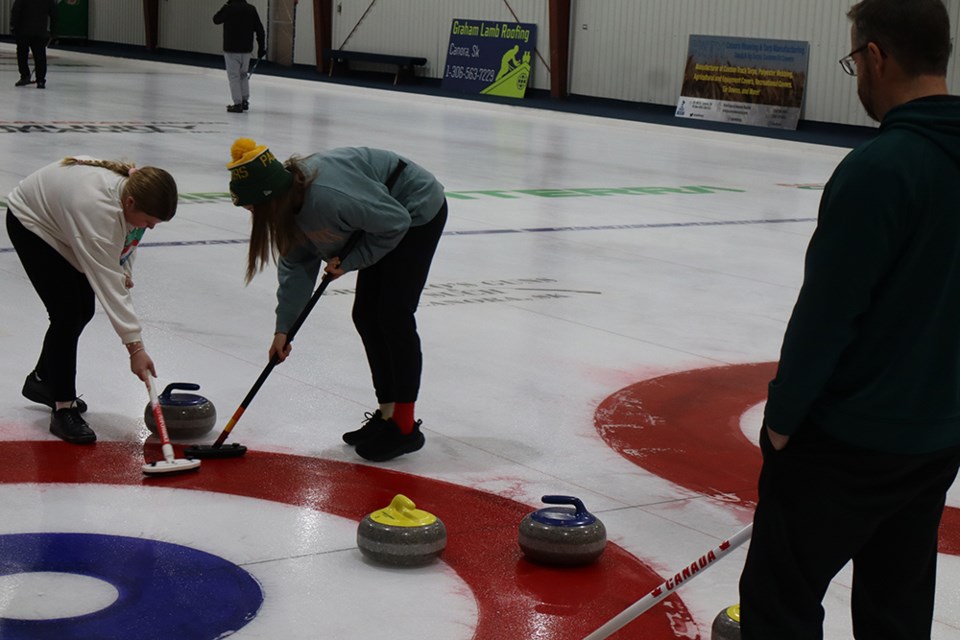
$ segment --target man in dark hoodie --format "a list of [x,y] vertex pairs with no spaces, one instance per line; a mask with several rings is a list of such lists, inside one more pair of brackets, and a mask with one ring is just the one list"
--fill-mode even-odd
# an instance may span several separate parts
[[14,0],[11,10],[10,27],[16,41],[16,53],[20,78],[15,84],[16,88],[31,84],[31,76],[29,64],[29,53],[32,52],[35,66],[35,77],[37,89],[46,89],[46,74],[47,68],[46,47],[54,30],[56,18],[56,9],[55,0]]
[[947,493],[960,467],[960,97],[948,95],[945,73],[952,48],[949,15],[941,0],[862,0],[850,9],[852,52],[839,62],[846,72],[857,77],[858,94],[867,114],[881,123],[878,137],[851,152],[837,167],[822,196],[818,224],[807,250],[803,285],[785,333],[778,370],[769,387],[760,442],[763,458],[753,536],[740,583],[742,640],[808,640],[822,637],[822,600],[832,578],[853,560],[852,613],[854,636],[859,639],[919,640],[931,638],[939,527]]
[[253,49],[253,40],[255,35],[258,47],[257,58],[263,58],[266,54],[264,29],[256,8],[243,0],[228,0],[213,17],[214,24],[223,24],[223,47],[225,62],[233,104],[226,107],[226,111],[233,113],[241,113],[249,109],[249,79],[248,70]]

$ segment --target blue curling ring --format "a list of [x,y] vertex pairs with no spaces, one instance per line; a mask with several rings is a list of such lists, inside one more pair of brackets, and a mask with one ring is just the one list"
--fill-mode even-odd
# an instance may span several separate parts
[[127,640],[134,637],[140,640],[215,640],[241,628],[255,617],[263,601],[263,593],[257,581],[245,570],[217,556],[179,545],[140,538],[109,535],[69,533],[27,533],[0,535],[0,576],[38,572],[61,572],[92,577],[112,584],[120,594],[113,603],[98,611],[74,617],[42,620],[0,619],[0,639],[9,640]]

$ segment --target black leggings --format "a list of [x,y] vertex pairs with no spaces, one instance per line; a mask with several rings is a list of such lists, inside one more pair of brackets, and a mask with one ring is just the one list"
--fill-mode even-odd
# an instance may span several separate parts
[[422,366],[421,346],[414,315],[427,280],[428,272],[447,218],[447,205],[445,201],[438,214],[427,224],[409,229],[397,247],[374,264],[358,271],[352,318],[365,348],[378,403],[415,402],[418,396]]
[[37,374],[51,386],[56,401],[70,402],[77,397],[76,388],[77,350],[80,335],[93,316],[95,309],[95,295],[85,275],[72,266],[64,257],[42,239],[27,229],[8,209],[6,219],[6,226],[10,239],[31,282],[46,308],[50,323],[45,336],[41,353],[36,366]]

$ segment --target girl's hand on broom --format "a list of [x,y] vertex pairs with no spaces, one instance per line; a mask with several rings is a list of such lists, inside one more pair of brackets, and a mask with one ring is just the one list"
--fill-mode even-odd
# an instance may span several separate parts
[[329,278],[329,280],[333,280],[339,277],[346,272],[339,267],[341,262],[339,257],[333,257],[325,264],[324,271]]
[[148,380],[148,374],[156,378],[155,364],[145,350],[141,349],[130,356],[130,370],[144,382]]
[[292,349],[292,345],[287,343],[287,334],[278,332],[274,336],[273,342],[270,347],[268,355],[271,361],[276,357],[278,363],[282,363],[289,355]]

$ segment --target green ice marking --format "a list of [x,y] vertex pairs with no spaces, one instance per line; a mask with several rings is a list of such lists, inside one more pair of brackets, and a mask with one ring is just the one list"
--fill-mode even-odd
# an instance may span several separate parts
[[211,202],[228,201],[232,202],[232,199],[229,193],[219,192],[204,192],[200,193],[182,193],[178,195],[181,202],[189,203],[194,202]]
[[446,192],[447,198],[466,200],[472,200],[484,198],[517,199],[527,196],[548,198],[583,197],[631,196],[642,195],[664,195],[677,194],[681,195],[708,194],[719,192],[746,193],[743,189],[707,186],[682,186],[680,187],[648,187],[541,189],[499,190],[479,190],[452,192]]

